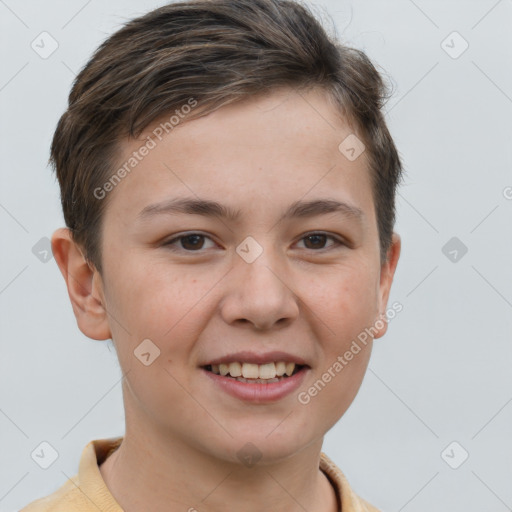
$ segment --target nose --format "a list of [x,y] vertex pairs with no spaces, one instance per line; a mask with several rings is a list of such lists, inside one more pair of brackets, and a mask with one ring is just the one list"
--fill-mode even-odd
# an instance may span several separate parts
[[281,328],[290,324],[299,314],[298,298],[292,288],[293,283],[290,283],[290,275],[283,264],[279,264],[276,257],[270,254],[271,250],[265,250],[253,263],[249,263],[235,255],[234,267],[229,274],[227,291],[221,302],[221,314],[225,322],[231,325],[246,325],[258,330],[268,330],[276,327]]

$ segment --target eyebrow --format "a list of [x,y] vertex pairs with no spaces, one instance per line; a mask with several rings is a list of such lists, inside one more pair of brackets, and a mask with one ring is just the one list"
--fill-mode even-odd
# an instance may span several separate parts
[[[197,198],[173,198],[162,202],[146,206],[138,215],[139,219],[144,220],[160,214],[191,214],[224,219],[234,222],[238,221],[242,215],[241,210],[233,209],[216,201],[212,200]],[[332,199],[318,199],[306,201],[297,201],[291,204],[278,221],[291,218],[303,218],[334,213],[338,213],[350,219],[354,219],[359,222],[363,221],[365,216],[363,211],[359,207],[347,203]]]

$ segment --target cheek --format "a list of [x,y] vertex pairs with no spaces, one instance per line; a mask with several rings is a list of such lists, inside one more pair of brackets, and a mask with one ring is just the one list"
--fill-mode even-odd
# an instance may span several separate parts
[[[111,321],[112,330],[121,368],[126,375],[126,385],[130,391],[125,398],[153,416],[159,416],[159,420],[170,424],[176,415],[185,418],[198,413],[197,407],[186,393],[191,372],[189,364],[191,352],[208,316],[206,301],[201,301],[207,292],[206,285],[200,284],[193,272],[183,273],[161,265],[144,265],[127,260],[111,273],[111,300],[115,310],[116,319]],[[128,279],[122,277],[128,275]]]
[[356,396],[364,377],[371,353],[372,341],[371,332],[377,313],[377,277],[375,272],[361,265],[362,268],[341,269],[331,275],[329,279],[316,280],[308,299],[308,306],[317,317],[316,324],[319,330],[316,334],[318,342],[317,353],[320,363],[311,379],[301,388],[304,407],[313,407],[316,414],[325,419],[325,428],[330,428],[348,408]]
[[374,270],[366,266],[360,265],[359,267],[343,268],[338,269],[319,279],[311,280],[304,289],[310,292],[303,295],[306,303],[310,310],[317,315],[317,324],[322,327],[322,333],[317,333],[319,340],[324,340],[326,344],[323,348],[326,353],[342,351],[347,343],[374,322],[378,311],[378,279]]
[[[112,288],[115,292],[111,298],[115,310],[133,337],[139,339],[149,338],[168,342],[180,333],[196,331],[200,331],[203,324],[202,318],[207,316],[207,301],[203,300],[216,282],[211,275],[208,279],[197,279],[197,270],[192,268],[185,270],[159,264],[142,265],[135,261],[127,261],[112,273]],[[122,337],[124,333],[114,326],[116,330]]]
[[297,397],[301,407],[309,408],[308,415],[322,418],[323,428],[326,432],[340,419],[350,406],[355,398],[362,384],[370,357],[372,345],[370,337],[364,343],[351,336],[342,339],[338,338],[336,343],[325,352],[322,363],[315,370],[308,382],[300,389],[300,393]]
[[326,375],[329,375],[329,382],[324,383],[324,388],[317,384],[320,389],[317,396],[310,400],[318,400],[318,416],[324,418],[324,429],[328,430],[343,416],[353,402],[362,384],[368,363],[371,348],[368,346],[343,367],[338,373],[331,366],[331,374],[324,374],[324,380]]
[[[120,365],[124,373],[129,372],[127,379],[131,392],[140,402],[155,410],[172,400],[176,405],[183,390],[179,383],[185,384],[189,377],[191,355],[196,341],[212,313],[209,307],[210,302],[206,300],[208,291],[214,286],[215,280],[210,276],[211,283],[197,277],[197,271],[193,269],[179,274],[168,267],[164,269],[162,265],[138,265],[134,262],[126,261],[110,272],[107,301],[110,314],[110,325]],[[148,366],[144,366],[144,359],[153,361]],[[148,352],[150,356],[141,356]],[[147,346],[143,351],[139,348]]]

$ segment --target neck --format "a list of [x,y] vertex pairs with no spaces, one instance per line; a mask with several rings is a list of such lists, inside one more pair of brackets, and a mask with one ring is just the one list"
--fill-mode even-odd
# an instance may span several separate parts
[[[195,512],[199,511],[218,512],[226,510],[226,503],[232,509],[247,512],[258,512],[265,508],[278,512],[290,512],[300,510],[314,510],[320,512],[336,512],[338,508],[335,491],[326,476],[319,469],[320,454],[323,438],[285,460],[270,464],[247,467],[242,464],[221,460],[197,448],[147,430],[132,431],[128,426],[121,446],[100,466],[100,471],[110,492],[125,512],[133,512],[143,509],[155,512]],[[139,435],[141,432],[151,432],[151,435]]]

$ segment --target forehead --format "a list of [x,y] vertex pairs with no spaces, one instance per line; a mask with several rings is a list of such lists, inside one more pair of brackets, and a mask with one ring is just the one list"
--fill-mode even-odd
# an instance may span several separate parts
[[[111,199],[115,208],[125,209],[125,214],[139,213],[151,204],[182,196],[208,198],[227,203],[240,212],[284,203],[288,206],[300,199],[313,199],[320,196],[341,200],[369,213],[374,209],[366,155],[363,151],[356,159],[349,159],[343,152],[345,142],[356,136],[353,130],[339,114],[321,89],[302,93],[291,90],[281,90],[265,96],[254,97],[225,106],[205,116],[187,121],[186,116],[166,115],[148,127],[139,138],[123,141],[120,146],[121,156],[118,166],[136,158],[136,164],[113,192]],[[141,158],[137,154],[144,145],[152,148]]]

